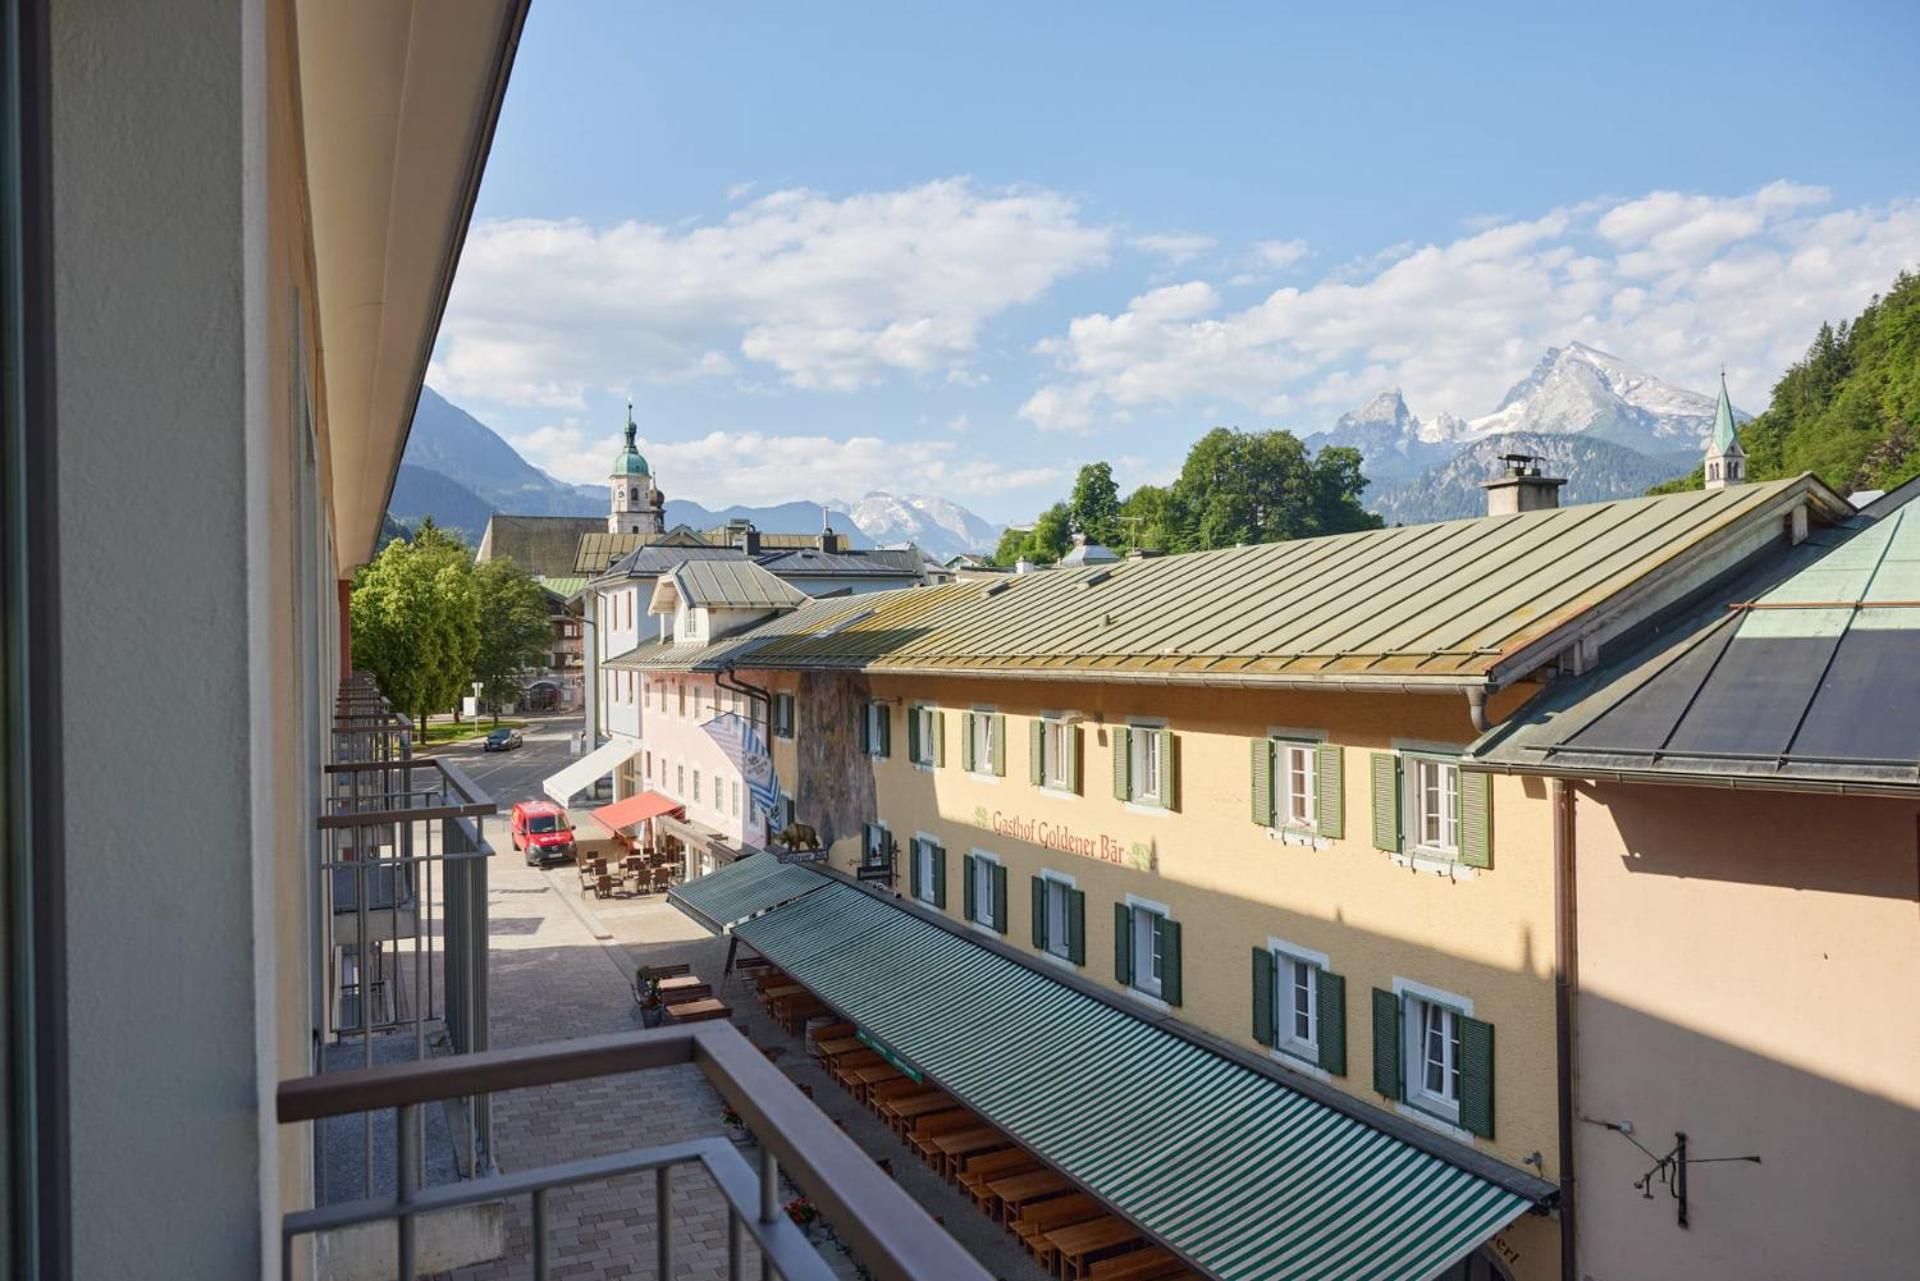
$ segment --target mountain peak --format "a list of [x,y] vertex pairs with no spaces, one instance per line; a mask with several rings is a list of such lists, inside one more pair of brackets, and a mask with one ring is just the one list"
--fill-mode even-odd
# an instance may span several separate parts
[[1669,384],[1590,344],[1573,340],[1563,347],[1549,347],[1531,371],[1508,390],[1493,413],[1471,422],[1474,436],[1516,431],[1550,434],[1587,434],[1655,456],[1699,446],[1711,429],[1716,402],[1709,396]]

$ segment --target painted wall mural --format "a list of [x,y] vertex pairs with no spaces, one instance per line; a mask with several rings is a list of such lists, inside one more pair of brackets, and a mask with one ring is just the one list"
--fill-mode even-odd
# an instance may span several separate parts
[[801,673],[797,698],[800,724],[806,728],[795,740],[799,765],[795,799],[796,818],[815,827],[822,846],[830,848],[836,840],[858,835],[863,825],[879,813],[871,760],[860,750],[859,729],[862,710],[870,696],[870,686],[864,674]]

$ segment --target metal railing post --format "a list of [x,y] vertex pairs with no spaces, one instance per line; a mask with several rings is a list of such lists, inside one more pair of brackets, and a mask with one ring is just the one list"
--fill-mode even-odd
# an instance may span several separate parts
[[[761,1154],[760,1221],[762,1225],[771,1225],[776,1222],[780,1212],[779,1199],[779,1166],[777,1158],[771,1149],[763,1146]],[[763,1246],[761,1253],[761,1281],[774,1281],[774,1272],[770,1252]]]
[[416,1220],[409,1208],[418,1190],[415,1176],[418,1157],[415,1125],[417,1104],[402,1104],[396,1110],[396,1177],[397,1199],[401,1208],[397,1223],[397,1274],[401,1281],[413,1281],[417,1275],[416,1260]]
[[532,1196],[533,1238],[533,1269],[534,1281],[548,1281],[550,1264],[550,1244],[548,1230],[548,1209],[550,1188],[542,1188],[535,1191]]
[[657,1253],[657,1264],[656,1275],[659,1281],[666,1281],[673,1276],[673,1250],[671,1220],[672,1198],[671,1179],[673,1166],[664,1164],[656,1173]]

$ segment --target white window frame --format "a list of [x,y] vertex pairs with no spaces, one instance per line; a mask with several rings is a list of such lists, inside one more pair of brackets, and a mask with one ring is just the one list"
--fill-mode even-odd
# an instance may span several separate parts
[[[1273,826],[1279,830],[1311,835],[1317,833],[1319,825],[1318,800],[1318,751],[1322,741],[1295,733],[1278,733],[1269,736],[1274,748],[1271,783],[1274,809]],[[1304,793],[1296,793],[1293,784],[1295,753],[1305,760]],[[1293,813],[1295,800],[1304,800],[1306,816],[1300,819]]]
[[[1445,861],[1457,861],[1460,853],[1460,773],[1458,756],[1429,751],[1402,750],[1404,780],[1402,801],[1407,823],[1409,854]],[[1429,788],[1422,776],[1429,769],[1437,771],[1441,784],[1435,796],[1439,813],[1430,815],[1427,805]],[[1436,820],[1437,840],[1429,841],[1426,836],[1429,816]],[[1445,783],[1450,772],[1451,786]]]
[[976,847],[970,851],[974,859],[973,874],[974,878],[973,893],[975,916],[968,922],[976,928],[997,934],[1004,932],[1004,923],[992,919],[993,899],[993,875],[989,869],[984,875],[984,888],[981,883],[984,868],[1001,866],[1002,862],[998,855]]
[[1155,973],[1160,935],[1158,928],[1148,927],[1145,934],[1146,949],[1142,951],[1142,926],[1144,918],[1150,916],[1169,920],[1174,918],[1171,908],[1165,904],[1128,894],[1126,898],[1133,934],[1132,947],[1133,965],[1132,992],[1164,1005],[1162,974]]
[[[1038,875],[1046,887],[1044,901],[1047,945],[1042,954],[1056,960],[1072,964],[1068,935],[1068,925],[1070,918],[1070,893],[1077,889],[1077,878],[1069,874],[1043,868]],[[1058,905],[1058,920],[1055,912],[1056,900]]]
[[992,718],[998,713],[996,708],[976,706],[969,709],[967,731],[972,737],[973,756],[972,775],[984,779],[994,779],[998,777],[994,772],[992,754]]
[[[1160,758],[1158,734],[1170,727],[1166,719],[1129,719],[1126,723],[1129,738],[1128,805],[1157,812],[1165,811],[1160,801],[1160,773],[1168,763]],[[1152,765],[1152,786],[1147,786],[1147,766],[1150,761]]]
[[[1318,975],[1331,969],[1326,953],[1271,936],[1267,942],[1275,960],[1275,1052],[1291,1060],[1302,1060],[1317,1067],[1320,1053],[1320,1030],[1318,999]],[[1295,1032],[1299,1012],[1296,970],[1306,968],[1308,976],[1306,995],[1308,1020],[1308,1036],[1302,1037]]]
[[874,699],[867,702],[863,710],[863,715],[866,721],[867,755],[872,758],[880,758],[883,739],[883,723],[889,720],[888,705],[880,700]]
[[[862,828],[862,842],[860,854],[860,867],[879,866],[883,864],[886,843],[891,839],[890,828],[885,820],[874,820]],[[879,852],[880,858],[874,858],[876,852],[870,843],[871,833],[877,830],[881,834],[882,840]]]
[[[1396,977],[1392,987],[1402,1006],[1401,1043],[1403,1095],[1399,1108],[1403,1115],[1444,1127],[1447,1133],[1470,1142],[1474,1136],[1459,1128],[1460,1090],[1461,1079],[1459,1059],[1461,1018],[1474,1016],[1473,1001],[1462,996],[1413,981]],[[1442,1045],[1446,1076],[1443,1091],[1437,1094],[1426,1089],[1427,1047],[1426,1013],[1431,1010],[1451,1017],[1452,1034]]]
[[919,754],[911,763],[916,766],[927,769],[933,768],[937,759],[938,707],[933,704],[914,704],[909,706],[908,713],[918,726],[917,731],[909,729],[910,738],[917,738]]
[[1072,712],[1050,712],[1042,714],[1042,754],[1041,787],[1048,791],[1071,793],[1074,789],[1074,780],[1063,773],[1069,736],[1074,733],[1078,717]]
[[938,892],[935,883],[936,869],[934,865],[933,851],[941,842],[925,831],[918,831],[913,836],[910,852],[915,864],[909,875],[918,880],[920,890],[916,900],[929,907],[936,906]]

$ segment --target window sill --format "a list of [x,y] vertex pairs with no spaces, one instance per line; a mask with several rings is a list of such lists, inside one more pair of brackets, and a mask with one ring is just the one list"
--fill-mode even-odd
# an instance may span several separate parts
[[976,770],[966,770],[967,778],[973,781],[986,784],[997,785],[1002,781],[1001,776]]
[[1151,816],[1168,816],[1174,813],[1172,809],[1161,805],[1156,802],[1144,801],[1137,799],[1131,799],[1123,803],[1125,810],[1130,813]]
[[994,938],[1003,938],[1005,931],[983,921],[971,920],[966,923],[970,928]]
[[1036,954],[1046,961],[1065,969],[1078,972],[1082,967],[1082,963],[1073,962],[1069,957],[1060,955],[1050,951],[1042,950]]
[[1474,1145],[1478,1136],[1430,1110],[1404,1101],[1395,1103],[1395,1113],[1433,1131],[1470,1146]]
[[1160,997],[1128,985],[1124,990],[1127,995],[1142,1004],[1160,1012],[1171,1014],[1174,1009],[1170,1004]]
[[1331,1083],[1332,1075],[1317,1064],[1317,1056],[1310,1058],[1289,1050],[1280,1048],[1267,1048],[1266,1052],[1269,1058],[1291,1070],[1323,1082]]
[[930,773],[934,772],[937,767],[933,762],[920,760],[916,760],[911,762],[914,769],[923,772]]
[[1332,846],[1332,838],[1325,837],[1312,830],[1289,827],[1269,827],[1267,831],[1270,839],[1281,844],[1324,851]]
[[1462,882],[1473,880],[1476,870],[1460,863],[1457,856],[1436,852],[1414,851],[1389,854],[1390,859],[1398,865],[1419,872],[1424,872]]
[[1068,785],[1042,782],[1037,790],[1050,797],[1063,800],[1080,800],[1080,793]]

